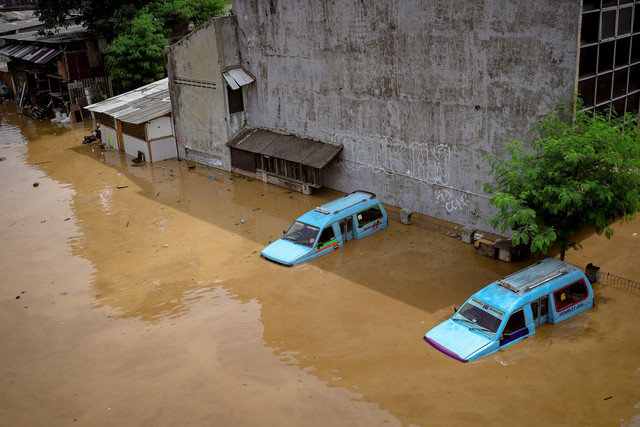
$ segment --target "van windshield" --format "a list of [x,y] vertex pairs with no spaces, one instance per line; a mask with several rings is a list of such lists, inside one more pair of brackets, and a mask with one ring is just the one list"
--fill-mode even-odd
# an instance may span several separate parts
[[463,307],[456,312],[452,319],[462,323],[471,330],[475,330],[490,338],[494,337],[504,317],[505,313],[501,310],[497,309],[472,297]]
[[284,234],[283,239],[302,245],[309,247],[313,246],[316,240],[319,230],[319,228],[299,221],[295,221]]

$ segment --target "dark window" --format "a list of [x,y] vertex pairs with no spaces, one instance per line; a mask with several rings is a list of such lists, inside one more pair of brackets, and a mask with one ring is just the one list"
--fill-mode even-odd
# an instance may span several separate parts
[[127,135],[146,141],[145,126],[144,124],[133,124],[125,122],[121,122],[122,126],[122,132]]
[[597,60],[598,46],[594,45],[586,48],[582,48],[580,52],[580,77],[584,77],[594,75],[596,74],[597,64]]
[[599,53],[598,72],[608,71],[613,69],[614,49],[615,42],[611,41],[612,42],[602,43],[600,46]]
[[583,11],[588,11],[596,9],[598,9],[602,6],[600,0],[584,0],[583,3]]
[[618,36],[630,33],[631,31],[631,27],[632,9],[633,8],[629,7],[619,9],[618,26],[618,30],[617,32]]
[[[616,98],[622,96],[626,94],[628,67],[623,69],[615,72],[614,76],[613,97]],[[621,113],[621,110],[616,112]]]
[[617,5],[617,0],[603,0],[602,8],[603,6],[603,8],[615,6]]
[[595,77],[579,82],[578,91],[585,103],[585,107],[589,107],[593,106],[595,101],[594,97],[595,93]]
[[626,110],[627,112],[631,112],[638,113],[640,110],[640,92],[635,94],[634,94],[627,97],[627,105]]
[[602,13],[602,39],[610,38],[615,36],[616,22],[616,10],[606,11]]
[[335,235],[332,226],[330,226],[322,231],[322,232],[319,239],[318,240],[318,247],[320,247],[331,241],[335,239]]
[[229,109],[229,113],[231,114],[244,111],[242,87],[236,90],[232,90],[227,84],[227,90]]
[[635,35],[632,40],[631,57],[631,63],[634,63],[640,61],[640,35]]
[[640,7],[635,6],[634,18],[633,31],[634,33],[639,32],[640,32]]
[[548,297],[545,297],[540,300],[541,305],[540,306],[540,315],[542,316],[546,316],[548,313]]
[[507,323],[503,332],[503,335],[508,335],[526,328],[525,318],[523,310],[520,310],[513,313],[510,317]]
[[618,39],[616,42],[616,51],[615,66],[618,67],[630,64],[629,63],[629,57],[631,38],[627,36],[626,38]]
[[598,42],[599,38],[599,28],[600,12],[596,12],[592,13],[584,14],[582,19],[581,40],[582,45],[589,44]]
[[554,298],[556,307],[556,311],[560,311],[568,307],[585,299],[588,294],[585,282],[581,280],[554,293]]
[[357,214],[356,216],[358,224],[358,227],[362,228],[364,226],[370,223],[380,219],[384,216],[383,215],[379,206],[376,205],[368,209]]
[[625,113],[624,108],[625,110],[626,99],[627,98],[623,97],[612,102],[612,104],[613,112],[614,116],[620,116],[624,114]]
[[596,99],[596,103],[599,104],[608,100],[611,99],[611,89],[612,77],[613,73],[609,73],[598,76],[597,88]]
[[640,64],[630,67],[628,91],[632,92],[636,90],[640,87],[639,83],[640,75]]

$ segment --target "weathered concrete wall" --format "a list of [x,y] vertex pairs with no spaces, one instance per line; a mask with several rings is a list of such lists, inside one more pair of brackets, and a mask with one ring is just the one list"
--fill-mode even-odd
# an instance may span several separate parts
[[[225,143],[232,137],[232,127],[229,123],[226,96],[226,84],[221,72],[226,66],[239,65],[239,53],[236,41],[236,16],[228,16],[211,20],[178,42],[167,48],[169,83],[179,156],[183,158],[195,157],[222,169],[230,170],[230,155]],[[238,129],[244,122],[244,115],[239,123],[234,126]]]
[[377,192],[383,202],[486,230],[485,217],[491,210],[481,185],[490,178],[482,156],[502,153],[505,141],[528,138],[529,126],[556,101],[572,97],[575,87],[580,1],[570,0],[458,0],[388,1],[361,0],[323,1],[234,0],[233,7],[238,19],[239,46],[244,65],[257,79],[246,96],[248,124],[345,145],[341,159],[325,171],[324,184],[343,191],[362,189]]

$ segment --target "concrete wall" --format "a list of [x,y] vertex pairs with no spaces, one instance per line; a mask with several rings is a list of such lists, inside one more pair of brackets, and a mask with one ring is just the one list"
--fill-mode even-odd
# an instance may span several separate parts
[[179,156],[185,158],[195,157],[217,167],[227,170],[231,168],[229,151],[225,144],[232,136],[230,132],[238,130],[244,123],[244,113],[241,119],[235,119],[233,124],[229,124],[226,96],[226,84],[221,71],[228,66],[238,65],[240,60],[236,34],[236,16],[228,16],[211,20],[176,43],[167,48],[169,84]]
[[248,124],[345,145],[341,159],[326,170],[324,184],[342,191],[361,189],[375,191],[383,202],[486,230],[485,216],[491,212],[487,197],[481,190],[482,183],[490,178],[482,156],[502,153],[505,141],[529,138],[529,126],[557,101],[570,98],[575,90],[580,2],[573,0],[408,0],[398,1],[350,0],[322,1],[234,0],[233,8],[238,18],[238,39],[243,66],[257,78],[245,96]]

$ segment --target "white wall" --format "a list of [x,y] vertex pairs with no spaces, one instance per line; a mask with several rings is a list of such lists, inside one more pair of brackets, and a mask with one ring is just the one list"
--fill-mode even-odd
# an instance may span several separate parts
[[175,137],[169,137],[165,138],[151,141],[150,144],[153,157],[151,158],[154,162],[171,158],[177,157],[178,155],[176,141]]
[[147,139],[152,140],[165,137],[174,136],[171,117],[167,116],[163,116],[152,120],[147,124]]
[[118,148],[117,141],[117,134],[116,130],[108,126],[101,124],[101,139],[103,143],[108,145],[113,148]]

